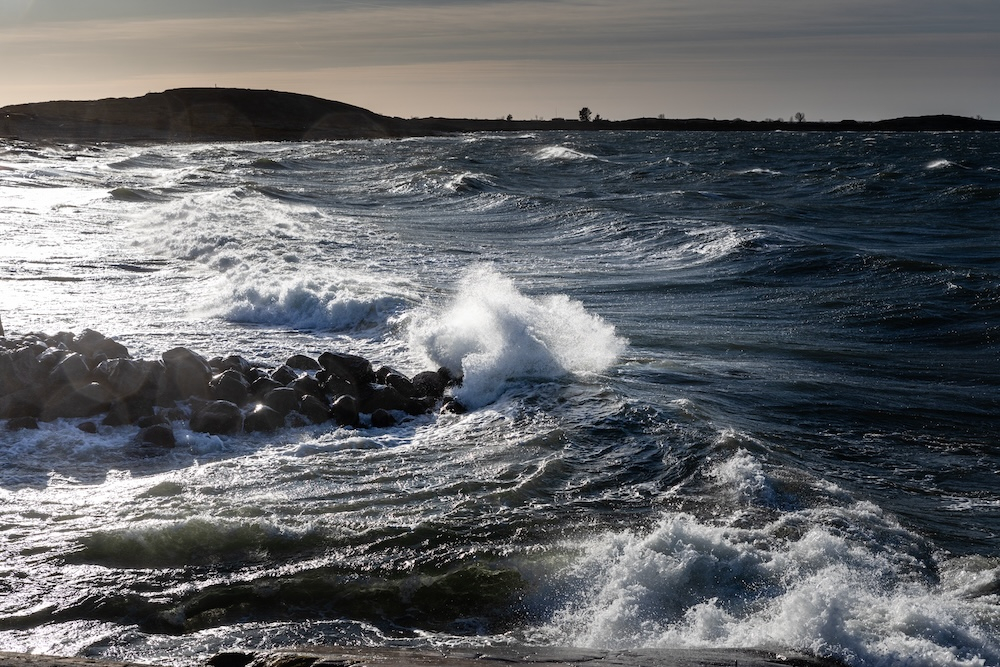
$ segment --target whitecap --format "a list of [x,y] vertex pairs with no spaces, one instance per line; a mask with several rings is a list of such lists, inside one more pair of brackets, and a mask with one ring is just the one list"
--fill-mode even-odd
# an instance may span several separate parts
[[463,385],[455,393],[469,407],[483,406],[501,395],[511,381],[522,379],[552,379],[575,373],[599,373],[609,367],[623,351],[626,342],[615,334],[614,327],[599,317],[586,311],[581,303],[562,295],[533,297],[523,294],[512,281],[489,267],[480,266],[471,270],[464,276],[452,301],[441,309],[431,308],[412,317],[410,329],[410,347],[423,354],[433,364],[443,366],[464,376]]

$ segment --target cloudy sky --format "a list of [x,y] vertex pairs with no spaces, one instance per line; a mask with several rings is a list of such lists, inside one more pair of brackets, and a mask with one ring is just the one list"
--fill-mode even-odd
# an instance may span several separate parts
[[574,117],[582,105],[611,120],[663,114],[671,118],[705,117],[758,119],[788,117],[799,111],[814,120],[867,119],[945,113],[1000,119],[1000,0],[369,0],[0,0],[0,105],[34,101],[130,96],[184,86],[231,86],[300,92],[354,104],[388,115],[495,118],[512,114],[517,118]]

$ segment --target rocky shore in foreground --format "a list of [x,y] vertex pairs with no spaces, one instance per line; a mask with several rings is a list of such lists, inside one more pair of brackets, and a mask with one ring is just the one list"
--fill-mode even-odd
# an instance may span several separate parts
[[0,137],[30,141],[71,141],[141,143],[229,141],[293,141],[394,138],[475,132],[576,131],[630,130],[649,131],[873,131],[881,132],[913,131],[1000,131],[1000,121],[945,115],[907,117],[880,121],[795,122],[779,120],[752,121],[740,120],[640,118],[620,121],[597,120],[589,123],[577,119],[525,120],[493,120],[438,118],[400,118],[381,115],[363,108],[312,96],[276,91],[223,88],[180,88],[133,98],[111,98],[88,101],[58,101],[13,105],[0,108]]
[[[211,658],[207,667],[490,667],[498,665],[511,665],[528,667],[843,667],[843,663],[790,652],[755,649],[639,649],[623,651],[605,651],[565,648],[511,647],[476,649],[309,647],[309,648],[253,653],[224,653]],[[123,663],[80,658],[68,658],[10,653],[0,653],[0,667],[139,667],[134,663]]]
[[154,360],[133,359],[125,346],[89,328],[78,335],[65,331],[54,335],[35,333],[13,338],[0,337],[0,416],[9,431],[38,428],[40,422],[62,419],[78,420],[79,429],[95,433],[100,426],[139,426],[137,443],[144,447],[172,448],[175,444],[174,425],[181,420],[193,431],[217,435],[273,431],[287,427],[332,422],[340,428],[390,427],[409,418],[438,411],[462,412],[465,408],[445,391],[461,382],[446,369],[422,372],[410,378],[389,366],[374,367],[367,358],[331,350],[317,356],[293,355],[276,368],[263,368],[238,355],[208,358],[184,347],[172,348]]

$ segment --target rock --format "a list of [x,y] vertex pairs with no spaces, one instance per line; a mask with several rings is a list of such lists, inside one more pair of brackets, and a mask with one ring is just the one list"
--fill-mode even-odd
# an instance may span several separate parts
[[258,400],[272,390],[283,387],[283,385],[273,380],[269,377],[265,376],[256,380],[251,383],[250,388],[251,395]]
[[210,366],[220,372],[224,372],[228,370],[234,370],[246,377],[247,373],[252,369],[252,365],[248,360],[241,356],[237,355],[229,355],[225,357],[214,358],[210,362]]
[[86,329],[77,337],[66,345],[72,350],[78,352],[90,359],[95,359],[100,355],[107,359],[124,358],[131,356],[125,346],[91,329]]
[[276,369],[271,374],[271,379],[283,386],[286,386],[298,378],[300,376],[294,370],[286,365],[282,365]]
[[95,367],[92,374],[93,378],[109,387],[118,398],[127,398],[147,389],[152,390],[159,382],[165,370],[164,365],[158,362],[120,358],[113,358],[102,362]]
[[321,370],[322,367],[317,360],[305,355],[297,354],[288,358],[285,365],[293,369],[303,371],[316,371]]
[[357,427],[359,424],[359,414],[358,403],[356,399],[349,395],[342,395],[335,400],[332,405],[330,411],[332,417],[338,425],[343,426]]
[[35,387],[24,387],[0,397],[0,419],[5,419],[32,416],[37,418],[41,413],[41,400]]
[[370,394],[361,402],[360,413],[372,413],[379,409],[390,411],[404,411],[411,415],[422,414],[425,410],[423,405],[403,395],[393,387],[380,385],[374,385]]
[[306,395],[301,398],[301,402],[298,411],[313,424],[319,424],[327,421],[330,417],[330,407],[325,401],[313,395]]
[[37,430],[39,427],[36,417],[26,416],[12,418],[8,421],[6,427],[8,431],[29,430]]
[[371,415],[371,425],[375,428],[386,428],[395,426],[397,422],[394,416],[388,411],[380,408],[374,411]]
[[445,381],[438,372],[429,371],[425,371],[414,376],[412,380],[416,396],[426,396],[438,399],[443,397],[446,386]]
[[158,424],[164,424],[169,425],[170,421],[166,416],[158,414],[152,414],[141,417],[136,420],[136,425],[143,429]]
[[66,385],[79,386],[89,382],[91,371],[83,354],[72,352],[65,355],[55,366],[49,374],[48,379],[49,386],[55,388]]
[[176,437],[174,432],[169,424],[157,423],[142,429],[137,436],[137,440],[141,445],[162,448],[174,448],[176,445]]
[[44,402],[41,411],[41,420],[46,421],[61,418],[78,418],[89,417],[108,410],[114,398],[109,390],[97,382],[92,382],[77,386],[66,386],[58,390]]
[[191,398],[206,398],[210,397],[209,384],[212,374],[211,368],[206,359],[194,352],[184,347],[177,347],[163,353],[164,375],[160,384],[160,390],[158,399],[162,405]]
[[76,426],[80,431],[91,434],[96,434],[98,431],[98,427],[96,423],[92,421],[83,421]]
[[467,408],[457,399],[453,397],[448,397],[443,402],[440,410],[442,413],[463,414],[467,413]]
[[299,397],[295,390],[289,387],[280,387],[270,391],[262,398],[261,403],[266,406],[272,408],[284,417],[299,408]]
[[311,396],[322,398],[326,396],[326,391],[323,385],[312,376],[306,375],[297,379],[287,386],[294,390],[300,397]]
[[324,352],[318,360],[323,369],[335,376],[352,381],[357,384],[368,384],[376,381],[375,373],[370,362],[362,357],[355,355],[340,353]]
[[396,373],[390,373],[385,376],[385,380],[384,384],[393,388],[405,397],[412,398],[417,396],[417,392],[415,387],[411,380],[403,375]]
[[228,401],[217,400],[208,402],[194,412],[189,423],[191,430],[217,435],[238,433],[243,430],[243,414],[238,405]]
[[284,416],[279,413],[274,409],[262,404],[256,404],[253,409],[248,412],[244,419],[244,430],[247,432],[272,432],[283,426],[285,421]]
[[347,395],[360,402],[362,393],[355,381],[330,374],[329,372],[324,371],[317,374],[316,379],[321,383],[321,387],[327,396],[336,397]]
[[234,369],[229,369],[212,378],[209,384],[211,397],[216,400],[226,400],[241,406],[245,405],[250,399],[250,385],[242,374]]

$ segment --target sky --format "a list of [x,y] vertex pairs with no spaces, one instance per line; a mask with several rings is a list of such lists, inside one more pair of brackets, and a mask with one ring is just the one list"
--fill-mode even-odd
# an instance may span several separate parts
[[603,118],[617,120],[641,117],[778,119],[802,112],[808,120],[874,120],[912,115],[951,114],[1000,119],[1000,0],[371,0],[0,0],[0,106],[35,101],[137,96],[176,87],[241,87],[304,93],[361,106],[386,115],[404,117],[532,118],[575,117],[584,105]]

